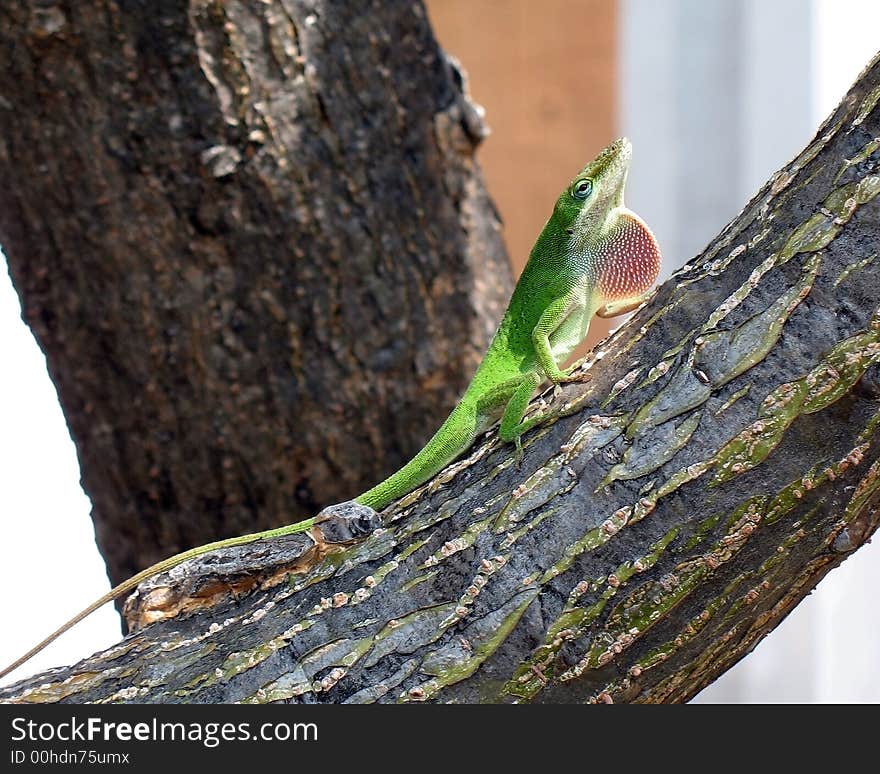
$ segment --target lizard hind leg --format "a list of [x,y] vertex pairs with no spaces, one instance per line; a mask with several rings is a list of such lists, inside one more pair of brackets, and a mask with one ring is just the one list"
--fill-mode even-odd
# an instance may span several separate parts
[[542,376],[535,372],[532,372],[524,375],[522,380],[513,392],[508,401],[501,420],[499,434],[504,442],[515,442],[518,454],[522,453],[521,435],[548,417],[543,412],[526,420],[524,418],[530,401],[536,390],[542,381]]

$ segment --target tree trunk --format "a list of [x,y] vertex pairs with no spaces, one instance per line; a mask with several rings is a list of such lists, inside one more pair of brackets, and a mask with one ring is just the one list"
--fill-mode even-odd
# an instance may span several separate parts
[[[114,648],[74,667],[38,676],[1,691],[0,697],[12,701],[324,702],[463,701],[501,702],[684,701],[749,652],[829,571],[868,539],[878,524],[880,385],[880,57],[876,58],[808,148],[776,175],[704,253],[663,285],[650,304],[604,343],[588,365],[593,381],[565,387],[550,407],[558,416],[527,435],[522,461],[492,433],[461,461],[387,511],[383,527],[358,544],[331,549],[316,534],[204,558],[151,583],[128,608],[134,625],[148,624]],[[262,567],[260,575],[244,574],[242,567]]]
[[512,286],[496,217],[472,155],[485,132],[477,111],[463,94],[461,76],[438,49],[420,2],[344,3],[310,0],[258,3],[230,0],[89,3],[10,0],[0,10],[0,237],[27,321],[43,349],[78,451],[84,488],[92,500],[97,539],[114,583],[170,554],[207,541],[288,523],[358,493],[406,462],[449,410],[480,358]]

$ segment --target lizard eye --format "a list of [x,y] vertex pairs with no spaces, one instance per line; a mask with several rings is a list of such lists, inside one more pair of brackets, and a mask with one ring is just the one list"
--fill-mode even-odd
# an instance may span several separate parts
[[584,200],[589,196],[592,191],[592,181],[588,179],[584,179],[577,182],[572,190],[572,195],[579,200]]

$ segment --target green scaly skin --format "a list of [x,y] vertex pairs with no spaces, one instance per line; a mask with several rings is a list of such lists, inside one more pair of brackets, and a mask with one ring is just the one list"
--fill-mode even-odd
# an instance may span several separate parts
[[213,542],[178,554],[145,569],[109,591],[3,671],[0,678],[15,669],[98,608],[133,590],[141,582],[211,551],[299,533],[338,517],[355,519],[353,528],[342,527],[343,539],[358,537],[380,522],[362,514],[378,511],[426,482],[469,448],[478,436],[500,418],[499,437],[520,447],[521,435],[545,418],[542,414],[524,420],[528,404],[538,388],[546,379],[556,384],[590,378],[586,375],[579,376],[559,367],[586,336],[593,314],[607,317],[625,313],[642,303],[659,270],[660,252],[648,227],[623,205],[624,190],[631,152],[630,142],[621,138],[607,147],[564,189],[536,242],[493,339],[468,388],[441,427],[412,460],[395,473],[351,502],[325,508],[317,517],[275,529]]

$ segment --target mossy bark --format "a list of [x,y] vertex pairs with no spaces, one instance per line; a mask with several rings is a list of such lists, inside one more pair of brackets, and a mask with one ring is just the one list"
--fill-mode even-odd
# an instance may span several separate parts
[[25,316],[43,350],[76,445],[98,540],[113,582],[189,546],[291,522],[363,490],[407,461],[447,413],[476,366],[512,287],[496,214],[484,190],[473,154],[485,131],[477,110],[462,92],[461,75],[437,46],[421,2],[343,3],[309,0],[258,3],[235,0],[52,2],[10,0],[0,5],[0,237]]

